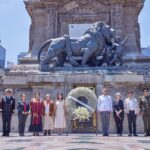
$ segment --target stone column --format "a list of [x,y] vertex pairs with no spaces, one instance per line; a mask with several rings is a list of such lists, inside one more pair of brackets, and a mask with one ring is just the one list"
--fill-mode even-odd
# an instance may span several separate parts
[[47,17],[47,39],[53,38],[57,37],[57,19],[58,21],[57,12],[57,7],[55,5],[51,4],[50,4],[46,6],[47,14],[46,13]]
[[[140,55],[140,36],[139,25],[137,19],[138,21],[138,16],[140,11],[141,5],[139,6],[138,3],[140,3],[136,0],[131,0],[130,2],[126,0],[110,0],[111,14],[111,23],[112,27],[113,27],[117,30],[117,34],[122,38],[123,38],[126,36],[128,36],[128,39],[126,43],[125,44],[124,48],[128,57],[135,56],[137,56],[139,53]],[[142,2],[141,2],[142,4],[144,3]],[[138,9],[138,13],[137,10],[137,8]],[[136,7],[139,7],[139,9],[138,8]]]
[[103,83],[100,83],[96,84],[96,93],[97,97],[100,95],[103,87],[104,86]]
[[31,31],[30,35],[31,33],[30,39],[33,45],[32,44],[31,56],[33,57],[37,57],[38,50],[42,43],[46,40],[45,29],[45,23],[46,19],[45,10],[44,8],[35,8],[34,10],[33,8],[32,14],[32,18],[31,16],[32,23],[30,33]]
[[[95,90],[97,98],[99,97],[99,95],[103,92],[101,92],[104,86],[104,82],[102,81],[104,81],[104,77],[103,74],[100,74],[98,80],[96,80],[100,82],[96,82],[96,92]],[[97,112],[97,128],[99,132],[102,132],[101,123],[100,114],[101,113]]]
[[138,15],[136,9],[136,7],[126,6],[124,8],[124,28],[125,32],[128,37],[128,40],[126,44],[125,45],[126,52],[129,57],[132,53],[132,55],[136,55],[140,54],[140,31],[138,21]]
[[121,37],[122,37],[123,31],[123,6],[124,0],[110,0],[111,15],[111,26],[115,29],[117,30],[117,35]]

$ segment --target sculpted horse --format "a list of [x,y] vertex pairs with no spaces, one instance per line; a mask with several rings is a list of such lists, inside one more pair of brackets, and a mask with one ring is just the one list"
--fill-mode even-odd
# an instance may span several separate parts
[[[101,53],[106,45],[108,45],[108,43],[112,43],[112,39],[116,38],[115,37],[115,30],[103,22],[98,22],[94,24],[93,25],[93,26],[86,31],[81,37],[77,38],[71,38],[68,36],[63,36],[59,38],[51,39],[48,40],[41,45],[38,55],[38,60],[41,65],[49,65],[50,61],[54,58],[57,57],[57,61],[58,59],[56,66],[63,66],[67,56],[72,66],[80,66],[78,65],[84,66],[88,65],[88,62],[97,60],[96,59],[96,56],[100,54],[102,54]],[[82,59],[81,64],[78,64],[76,60],[72,57],[74,56],[78,57],[78,56],[82,57]],[[45,54],[44,52],[44,48],[48,46],[50,47],[48,49]],[[42,57],[42,52],[44,55],[44,57]]]

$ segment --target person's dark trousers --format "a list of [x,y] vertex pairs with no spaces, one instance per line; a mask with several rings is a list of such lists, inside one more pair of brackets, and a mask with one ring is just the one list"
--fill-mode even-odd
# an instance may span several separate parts
[[150,136],[150,114],[144,114],[142,115],[144,126],[144,132],[148,135]]
[[127,114],[128,120],[128,124],[129,132],[132,136],[132,134],[136,135],[136,118],[137,118],[134,111],[129,111],[129,113]]
[[18,125],[19,135],[23,136],[24,134],[25,129],[25,125],[27,117],[27,115],[22,114],[18,114],[19,124]]
[[114,114],[114,118],[117,130],[117,134],[118,134],[122,135],[123,129],[123,118],[120,119],[116,114]]
[[108,135],[109,133],[110,119],[110,112],[100,112],[101,117],[102,127],[103,135]]
[[10,130],[11,121],[12,113],[8,111],[4,111],[2,114],[3,128],[3,136],[9,136]]

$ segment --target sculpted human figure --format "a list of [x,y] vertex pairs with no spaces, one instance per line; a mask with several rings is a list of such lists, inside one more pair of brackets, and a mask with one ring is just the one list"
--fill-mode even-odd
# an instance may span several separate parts
[[113,66],[117,64],[116,63],[119,59],[120,64],[118,65],[122,66],[124,61],[123,58],[124,51],[123,50],[123,45],[125,44],[128,37],[127,36],[123,39],[125,40],[121,40],[121,38],[120,37],[116,37],[115,42],[110,49],[112,54],[111,55],[110,59],[109,66]]

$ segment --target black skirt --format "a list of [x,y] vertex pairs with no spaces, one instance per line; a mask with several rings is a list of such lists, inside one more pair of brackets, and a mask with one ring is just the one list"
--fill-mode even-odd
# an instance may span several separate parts
[[43,131],[42,128],[42,120],[40,120],[38,124],[32,124],[32,116],[31,118],[31,122],[29,128],[29,132],[42,132]]

